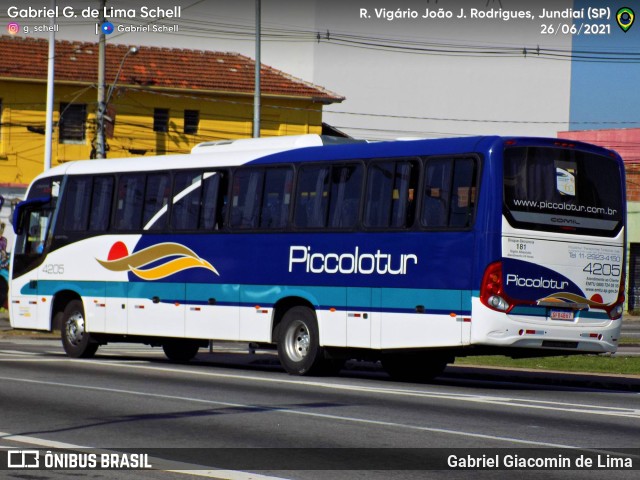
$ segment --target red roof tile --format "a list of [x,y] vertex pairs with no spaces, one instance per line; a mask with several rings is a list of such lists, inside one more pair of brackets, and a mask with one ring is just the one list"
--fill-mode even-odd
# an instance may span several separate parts
[[[255,62],[251,58],[235,53],[140,46],[136,54],[127,56],[117,85],[132,85],[240,93],[253,93]],[[47,80],[48,40],[8,36],[0,36],[0,78],[24,78]],[[56,52],[55,75],[56,81],[74,81],[90,83],[97,83],[98,43],[56,41]],[[263,64],[261,68],[261,89],[263,94],[309,98],[328,103],[342,102],[345,98],[323,88],[293,77],[283,72]],[[106,43],[106,85],[112,84],[122,60],[131,46]]]

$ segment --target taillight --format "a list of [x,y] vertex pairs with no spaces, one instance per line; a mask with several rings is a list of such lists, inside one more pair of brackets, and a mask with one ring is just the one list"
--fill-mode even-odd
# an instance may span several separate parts
[[622,317],[624,309],[625,294],[624,292],[626,279],[624,273],[620,280],[620,284],[617,301],[607,309],[607,313],[612,320],[616,320]]
[[494,262],[486,268],[482,281],[480,295],[481,302],[486,306],[496,311],[507,312],[513,308],[504,292],[503,285],[502,262]]

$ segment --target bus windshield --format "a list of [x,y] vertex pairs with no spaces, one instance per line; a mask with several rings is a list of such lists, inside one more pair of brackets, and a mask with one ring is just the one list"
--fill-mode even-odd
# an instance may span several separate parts
[[622,182],[620,169],[615,159],[571,149],[543,147],[507,147],[504,154],[504,212],[510,224],[515,228],[594,235],[612,237],[617,235],[623,225]]

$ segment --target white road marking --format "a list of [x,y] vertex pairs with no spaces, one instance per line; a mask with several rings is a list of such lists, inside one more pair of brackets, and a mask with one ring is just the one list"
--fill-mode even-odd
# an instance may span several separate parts
[[[286,378],[273,378],[249,375],[175,369],[175,368],[144,365],[134,365],[137,369],[158,371],[183,375],[187,373],[198,376],[244,380],[256,382],[299,385],[334,390],[351,391],[365,393],[372,393],[423,398],[432,398],[490,404],[522,408],[538,409],[585,414],[590,414],[621,417],[640,418],[640,409],[634,409],[584,404],[492,396],[468,394],[457,394],[399,388],[360,386],[309,380]],[[104,365],[125,368],[129,368],[131,362],[109,362],[93,363],[90,365]],[[69,359],[69,361],[85,361]]]
[[0,350],[0,354],[3,355],[12,355],[27,356],[42,355],[41,353],[33,352],[29,352],[17,350]]
[[[284,408],[274,407],[271,411],[281,413],[315,418],[328,419],[345,422],[390,427],[401,429],[436,433],[519,444],[555,448],[571,448],[576,449],[581,447],[572,445],[560,444],[492,435],[478,433],[408,424],[329,414]],[[246,409],[257,409],[264,410],[265,406],[238,403],[217,401],[197,398],[120,389],[35,380],[0,376],[0,380],[8,382],[10,381],[28,384],[44,385],[67,389],[71,388],[82,390],[129,395],[143,397],[219,406]]]
[[250,381],[251,382],[271,383],[297,385],[340,391],[349,391],[363,393],[372,393],[419,398],[431,398],[484,404],[499,405],[504,407],[558,411],[564,413],[590,414],[594,415],[640,419],[640,409],[636,409],[585,404],[504,397],[469,394],[457,394],[399,388],[361,386],[301,379],[285,378],[273,378],[253,375],[198,371],[188,369],[178,369],[169,367],[151,366],[145,361],[107,361],[99,362],[74,359],[63,357],[54,359],[44,358],[0,358],[0,362],[18,362],[22,361],[35,362],[41,361],[56,362],[78,362],[96,367],[110,367],[145,370],[183,375],[187,373],[196,376]]

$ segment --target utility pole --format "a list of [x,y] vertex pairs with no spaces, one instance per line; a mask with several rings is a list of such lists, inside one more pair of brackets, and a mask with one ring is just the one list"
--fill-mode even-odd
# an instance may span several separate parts
[[[51,27],[49,35],[48,56],[47,94],[45,136],[44,169],[45,171],[51,168],[52,164],[53,123],[54,89],[55,55],[55,39],[54,24],[55,20],[52,16],[50,22]],[[56,0],[51,0],[51,9],[55,12]]]
[[105,99],[105,80],[106,58],[106,37],[102,29],[105,20],[104,15],[106,0],[101,0],[100,5],[100,11],[103,13],[100,21],[100,29],[98,51],[98,74],[97,97],[96,124],[96,137],[95,158],[100,159],[106,158],[104,119],[106,106]]
[[261,102],[261,69],[260,71],[261,63],[261,0],[255,0],[256,11],[255,42],[255,78],[254,101],[253,133],[253,138],[260,138],[260,124]]

